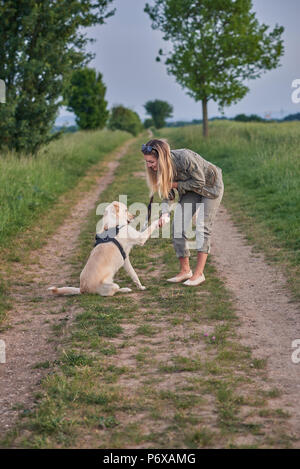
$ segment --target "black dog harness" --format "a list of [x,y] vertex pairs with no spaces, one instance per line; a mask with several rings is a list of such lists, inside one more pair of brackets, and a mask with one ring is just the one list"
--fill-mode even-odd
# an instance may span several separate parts
[[105,243],[112,242],[117,246],[124,260],[126,259],[126,254],[123,248],[119,242],[119,241],[114,238],[118,235],[118,234],[120,230],[124,225],[122,227],[116,226],[104,231],[100,234],[96,234],[94,247],[95,247],[99,244]]

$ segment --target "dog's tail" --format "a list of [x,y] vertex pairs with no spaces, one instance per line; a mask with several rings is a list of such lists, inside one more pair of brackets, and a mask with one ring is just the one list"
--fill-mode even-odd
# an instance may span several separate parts
[[52,286],[53,287],[49,287],[48,290],[52,291],[53,294],[60,295],[76,295],[81,294],[80,288],[70,287],[65,287],[59,288]]

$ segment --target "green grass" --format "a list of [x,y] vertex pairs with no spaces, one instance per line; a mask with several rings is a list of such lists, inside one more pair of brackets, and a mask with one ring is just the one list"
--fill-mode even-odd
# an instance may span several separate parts
[[264,250],[269,259],[285,266],[291,288],[296,298],[300,299],[300,192],[299,188],[300,174],[300,160],[299,156],[300,138],[300,123],[250,123],[226,122],[210,122],[210,137],[206,141],[202,136],[201,126],[195,126],[172,129],[164,129],[158,132],[158,136],[167,138],[172,148],[190,148],[197,152],[206,159],[216,164],[222,168],[225,188],[223,204],[228,207],[233,218],[246,234],[250,242],[256,245],[257,249]]
[[[58,361],[49,364],[51,373],[42,381],[42,389],[36,397],[36,407],[22,417],[16,427],[1,444],[6,447],[45,448],[85,447],[96,448],[129,448],[136,445],[152,448],[290,447],[292,443],[288,425],[288,416],[276,400],[281,395],[268,384],[264,359],[254,360],[250,350],[239,343],[236,333],[238,324],[232,298],[209,260],[206,269],[207,282],[200,289],[189,289],[180,284],[170,285],[164,280],[178,270],[178,264],[170,239],[153,238],[143,247],[136,247],[132,250],[131,261],[147,290],[140,292],[134,288],[134,294],[118,294],[113,297],[101,297],[97,295],[84,295],[68,299],[64,306],[72,305],[80,310],[68,334],[62,338],[63,351]],[[99,202],[115,200],[119,194],[128,194],[128,205],[135,201],[148,202],[148,193],[143,178],[135,179],[134,172],[144,170],[137,140],[117,169],[115,180],[103,193]],[[74,267],[74,282],[78,282],[79,274],[90,251],[98,217],[93,210],[84,225],[72,263]],[[132,286],[127,274],[122,269],[115,277],[120,286]],[[195,264],[196,256],[193,251],[191,264]]]

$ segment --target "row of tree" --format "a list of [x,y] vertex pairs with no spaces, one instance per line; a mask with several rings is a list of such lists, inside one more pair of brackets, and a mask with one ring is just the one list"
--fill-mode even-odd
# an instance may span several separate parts
[[[116,11],[110,8],[113,0],[0,0],[0,78],[6,83],[6,105],[0,104],[0,149],[4,147],[26,152],[36,152],[40,146],[59,136],[50,132],[58,114],[59,108],[67,102],[70,107],[80,105],[85,107],[86,114],[79,117],[84,125],[93,125],[94,119],[106,120],[107,114],[103,100],[105,90],[102,83],[90,75],[92,87],[96,87],[98,95],[96,102],[91,102],[88,97],[71,95],[73,73],[86,67],[94,55],[84,50],[90,40],[85,33],[85,28],[104,23]],[[249,90],[243,81],[260,77],[263,72],[276,68],[283,53],[283,27],[277,25],[268,33],[268,26],[259,23],[252,11],[252,0],[153,0],[152,5],[146,3],[145,10],[152,22],[152,28],[162,30],[164,40],[169,42],[167,55],[160,49],[157,60],[164,56],[168,73],[174,75],[178,83],[197,101],[202,101],[203,135],[208,136],[208,103],[211,99],[218,104],[221,110],[243,98]],[[158,114],[151,111],[153,104],[146,103],[153,121],[146,124],[160,126],[162,121]],[[155,106],[164,110],[166,118],[171,111],[168,105],[155,102]],[[125,114],[123,110],[117,114],[121,122]]]
[[64,96],[70,84],[70,80],[74,70],[78,70],[87,65],[94,55],[86,52],[86,45],[93,40],[87,38],[85,28],[101,24],[114,14],[116,10],[109,8],[114,0],[62,0],[58,1],[48,0],[0,0],[0,77],[6,84],[6,104],[0,104],[0,148],[14,149],[19,152],[36,152],[40,146],[58,137],[59,133],[50,133],[60,108],[64,103]]
[[[103,82],[103,78],[101,73],[97,73],[95,69],[86,67],[79,70],[74,71],[71,78],[69,87],[65,90],[64,99],[67,109],[76,115],[76,124],[81,129],[101,129],[105,126],[112,130],[125,130],[136,136],[144,127],[137,113],[121,105],[114,106],[109,113],[107,106],[108,104],[105,99],[106,87]],[[172,116],[173,108],[168,102],[159,100],[149,101],[144,105],[146,112],[151,117],[144,122],[146,128],[153,126],[159,128],[164,126],[167,118]]]
[[[226,116],[218,117],[213,117],[209,119],[209,121],[224,120],[230,121],[245,122],[259,122],[268,123],[292,121],[300,120],[300,113],[287,116],[283,119],[266,119],[259,116],[255,114],[248,115],[244,114],[239,114],[232,118],[224,117]],[[165,125],[168,127],[180,127],[192,125],[196,125],[203,124],[203,119],[194,119],[190,121],[181,121],[183,120],[169,122]]]
[[[94,40],[86,38],[84,28],[103,23],[116,12],[109,8],[113,0],[61,0],[57,2],[49,0],[0,0],[0,78],[5,85],[5,104],[0,103],[0,149],[16,150],[17,152],[34,153],[43,145],[60,136],[61,132],[52,132],[60,107],[65,105],[76,114],[77,125],[83,129],[103,128],[106,124],[112,129],[126,130],[136,135],[143,127],[139,117],[135,112],[122,106],[115,106],[109,115],[105,98],[106,88],[102,80],[102,75],[86,66],[94,58],[94,54],[86,53],[86,45]],[[162,110],[155,108],[164,107],[158,102],[147,103],[152,121],[151,125],[161,126],[165,123]]]

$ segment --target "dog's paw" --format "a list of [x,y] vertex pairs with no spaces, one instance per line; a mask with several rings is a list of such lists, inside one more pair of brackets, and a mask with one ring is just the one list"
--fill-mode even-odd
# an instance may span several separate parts
[[147,288],[145,286],[141,285],[138,287],[140,290],[144,290]]
[[124,293],[128,293],[132,292],[132,289],[125,287],[124,288],[120,288],[119,291],[119,292]]
[[162,217],[164,224],[167,223],[171,222],[170,221],[170,215],[168,214],[163,214]]
[[161,227],[165,225],[165,224],[170,222],[170,215],[166,213],[162,215],[158,221],[158,226]]

